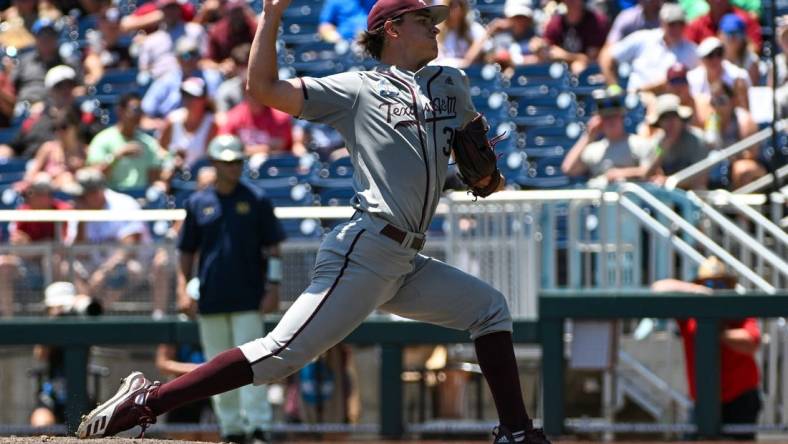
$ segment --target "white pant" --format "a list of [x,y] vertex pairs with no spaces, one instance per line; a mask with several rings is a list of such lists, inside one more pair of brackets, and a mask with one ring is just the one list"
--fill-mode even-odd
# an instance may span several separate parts
[[358,218],[339,226],[327,235],[319,250],[311,284],[290,307],[276,327],[265,337],[243,344],[240,348],[252,365],[255,384],[263,384],[280,379],[296,371],[346,337],[376,308],[408,318],[469,332],[472,339],[491,332],[512,330],[512,323],[506,300],[500,292],[481,280],[445,263],[422,255],[381,234],[380,229],[386,223],[365,214]]
[[[241,434],[252,432],[256,429],[265,429],[270,425],[272,417],[271,408],[267,399],[267,387],[248,385],[239,389],[220,394],[212,397],[214,409],[219,421],[222,435]],[[247,311],[217,314],[200,315],[198,321],[203,348],[207,359],[212,359],[218,354],[233,347],[263,336],[264,332],[262,319],[258,311]]]

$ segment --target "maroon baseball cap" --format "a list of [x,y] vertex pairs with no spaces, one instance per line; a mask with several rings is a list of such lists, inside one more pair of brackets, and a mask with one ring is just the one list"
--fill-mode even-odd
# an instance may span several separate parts
[[407,13],[422,10],[426,10],[432,15],[435,25],[447,19],[449,8],[445,5],[429,5],[423,0],[378,0],[370,11],[367,21],[367,30],[369,31],[381,28],[387,20],[395,18]]
[[674,63],[668,70],[666,76],[668,81],[679,79],[686,79],[687,74],[688,70],[683,64],[679,63]]

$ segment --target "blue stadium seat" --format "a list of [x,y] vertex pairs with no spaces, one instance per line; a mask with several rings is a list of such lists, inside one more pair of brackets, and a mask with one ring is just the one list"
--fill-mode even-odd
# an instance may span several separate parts
[[287,45],[295,45],[307,43],[311,43],[320,41],[320,37],[317,33],[318,27],[317,23],[294,23],[285,23],[282,27],[282,34],[279,38]]
[[[298,184],[294,186],[282,186],[280,187],[262,186],[264,196],[271,200],[273,205],[282,207],[287,206],[310,206],[315,204],[315,198],[308,184]],[[265,181],[264,180],[252,182],[256,187],[259,183]]]
[[249,176],[253,179],[280,178],[287,177],[305,177],[311,172],[306,170],[302,163],[302,158],[293,155],[289,154],[282,154],[272,155],[267,159],[256,169],[249,169]]
[[19,126],[14,126],[16,127],[0,128],[0,144],[7,144],[13,141],[16,137],[19,132]]
[[0,185],[10,185],[17,182],[23,180],[25,173],[23,170],[22,172],[12,172],[0,173]]
[[0,174],[13,173],[23,173],[26,171],[27,159],[11,158],[9,159],[0,159]]
[[196,182],[177,179],[172,179],[170,186],[170,193],[172,197],[170,204],[171,207],[176,208],[184,208],[185,202],[196,190]]
[[571,182],[569,178],[563,174],[560,168],[563,159],[556,157],[546,157],[530,162],[528,168],[524,170],[522,174],[516,178],[516,182],[525,188],[547,189],[562,188],[569,186]]
[[354,196],[355,192],[352,188],[337,187],[335,188],[328,188],[322,189],[319,193],[321,205],[326,206],[346,206],[350,205],[350,199]]
[[571,147],[580,136],[583,130],[582,126],[576,123],[573,123],[566,126],[546,126],[530,128],[525,135],[525,143],[526,147],[548,147],[561,146],[567,149]]
[[[0,210],[11,210],[16,208],[22,201],[22,197],[9,185],[0,184]],[[8,222],[0,222],[0,243],[7,243],[9,238],[8,229]]]
[[314,239],[318,239],[323,235],[324,229],[319,220],[315,219],[280,219],[280,222],[288,238]]

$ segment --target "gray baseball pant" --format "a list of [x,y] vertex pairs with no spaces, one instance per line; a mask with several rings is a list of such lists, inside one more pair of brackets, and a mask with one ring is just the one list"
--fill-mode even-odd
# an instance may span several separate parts
[[[296,300],[273,330],[264,337],[241,345],[240,349],[252,365],[255,385],[266,384],[283,378],[293,373],[346,337],[376,309],[411,319],[469,332],[472,339],[492,332],[512,330],[512,321],[505,298],[500,292],[481,280],[445,263],[420,254],[414,249],[406,247],[380,233],[386,222],[363,212],[359,217],[340,225],[327,235],[318,252],[313,277],[309,286]],[[421,234],[408,233],[405,243]]]

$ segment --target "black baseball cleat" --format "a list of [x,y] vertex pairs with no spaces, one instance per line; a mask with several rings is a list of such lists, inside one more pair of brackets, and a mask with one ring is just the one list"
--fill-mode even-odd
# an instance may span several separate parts
[[533,428],[528,430],[512,432],[506,426],[500,425],[493,429],[493,444],[512,444],[516,443],[531,444],[551,444],[541,428]]
[[156,422],[156,417],[146,405],[147,398],[150,392],[158,388],[161,383],[149,381],[141,372],[135,371],[122,380],[120,388],[112,398],[100,404],[87,415],[83,416],[77,431],[78,438],[83,439],[99,438],[111,436],[139,425],[143,429],[138,437],[142,438],[147,427]]

